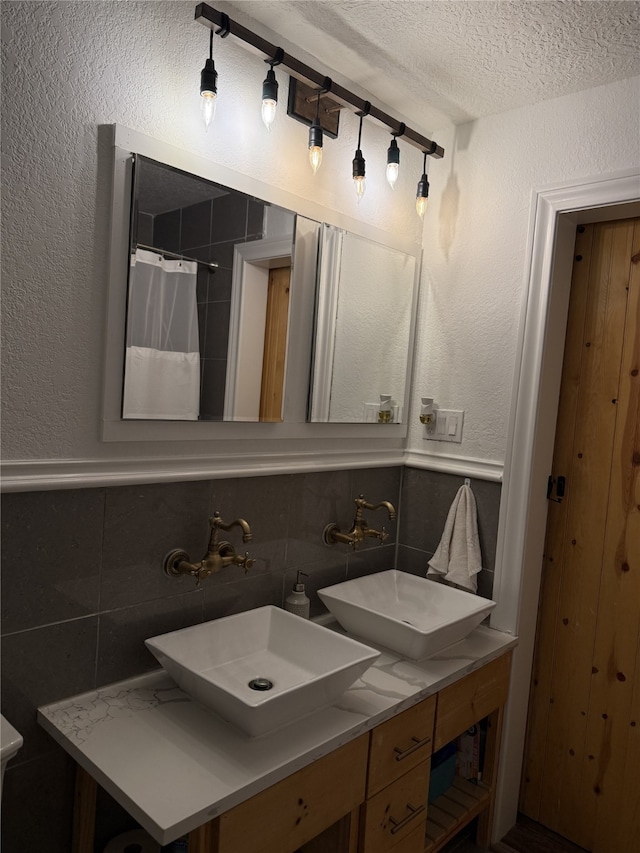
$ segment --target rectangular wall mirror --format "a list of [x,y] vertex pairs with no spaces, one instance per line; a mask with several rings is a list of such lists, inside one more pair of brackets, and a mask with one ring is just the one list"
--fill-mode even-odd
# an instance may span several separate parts
[[[105,382],[105,440],[154,440],[230,438],[288,438],[371,435],[397,438],[406,433],[406,412],[416,310],[419,248],[405,239],[336,214],[332,223],[318,221],[329,213],[312,202],[269,187],[196,156],[120,126],[115,126],[111,258]],[[386,425],[378,418],[381,394],[392,399],[391,417]],[[368,425],[356,432],[353,424]]]
[[310,421],[337,423],[389,422],[401,423],[410,361],[416,286],[416,260],[414,256],[324,223],[320,243],[312,385],[310,401]]

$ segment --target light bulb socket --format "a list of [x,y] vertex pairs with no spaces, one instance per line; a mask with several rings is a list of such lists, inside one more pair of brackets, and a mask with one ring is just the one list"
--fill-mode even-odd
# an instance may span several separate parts
[[365,178],[365,161],[361,149],[357,149],[355,156],[352,162],[352,174],[353,178]]
[[318,118],[315,117],[309,129],[308,146],[310,148],[316,147],[321,148],[323,147],[323,130]]
[[211,92],[217,95],[217,78],[218,74],[215,68],[214,59],[208,58],[205,63],[205,65],[201,72],[201,76],[200,93]]
[[387,151],[387,165],[394,164],[399,164],[400,160],[400,151],[397,142],[394,137]]
[[262,100],[269,100],[277,102],[278,98],[278,85],[273,68],[270,68],[263,83],[262,92]]
[[426,173],[423,173],[417,185],[416,198],[428,198],[429,192],[429,184],[428,179]]

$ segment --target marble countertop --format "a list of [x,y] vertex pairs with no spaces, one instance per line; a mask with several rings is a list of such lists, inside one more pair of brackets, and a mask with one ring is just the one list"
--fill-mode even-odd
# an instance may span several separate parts
[[162,845],[168,843],[282,779],[508,651],[516,645],[515,637],[481,626],[462,641],[421,662],[410,662],[384,649],[375,663],[332,705],[276,732],[252,739],[191,699],[161,670],[130,679],[38,708],[38,721],[61,746]]

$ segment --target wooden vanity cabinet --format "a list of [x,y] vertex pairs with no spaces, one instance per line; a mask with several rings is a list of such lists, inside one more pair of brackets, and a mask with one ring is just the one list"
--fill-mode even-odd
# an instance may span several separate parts
[[[340,747],[189,833],[189,853],[378,853],[436,853],[471,820],[478,818],[477,844],[488,848],[492,821],[504,702],[507,698],[511,655],[510,651],[348,743]],[[477,785],[457,777],[453,785],[432,803],[427,803],[432,753],[484,719],[487,727],[481,780]],[[91,853],[93,845],[96,782],[78,766],[73,853]]]

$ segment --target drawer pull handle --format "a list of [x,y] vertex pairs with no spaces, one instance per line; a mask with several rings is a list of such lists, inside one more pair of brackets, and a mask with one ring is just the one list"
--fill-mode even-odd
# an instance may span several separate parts
[[412,754],[423,746],[427,745],[431,741],[431,737],[428,736],[422,740],[412,735],[412,745],[405,749],[404,750],[399,747],[394,747],[396,761],[400,761]]
[[425,811],[425,805],[421,805],[416,807],[407,802],[407,808],[410,812],[406,817],[399,821],[392,817],[389,817],[389,822],[392,826],[390,833],[393,835],[400,831],[416,817]]

